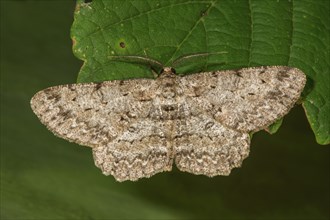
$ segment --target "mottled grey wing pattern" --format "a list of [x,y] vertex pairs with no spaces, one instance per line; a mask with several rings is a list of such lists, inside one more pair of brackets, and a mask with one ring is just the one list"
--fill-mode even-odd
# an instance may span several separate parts
[[190,98],[191,106],[195,106],[195,103],[202,103],[205,112],[211,115],[217,121],[223,125],[238,131],[246,132],[257,131],[265,128],[270,125],[283,116],[291,109],[300,96],[305,84],[306,80],[305,74],[298,69],[284,66],[272,66],[270,67],[259,67],[225,71],[208,72],[190,75],[181,79],[181,85],[186,89],[186,95]]
[[[177,124],[176,137],[174,141],[175,162],[179,170],[197,174],[201,174],[212,177],[218,175],[229,175],[233,168],[241,166],[243,160],[248,156],[250,141],[249,134],[236,131],[225,127],[218,122],[210,115],[205,112],[202,114],[193,115],[180,123]],[[190,108],[195,109],[196,105]]]
[[77,84],[58,86],[52,87],[39,92],[32,98],[31,103],[32,109],[39,118],[52,132],[58,136],[83,145],[93,147],[94,154],[96,165],[101,168],[104,173],[114,175],[117,180],[135,180],[139,178],[149,176],[158,172],[171,169],[169,155],[170,151],[165,140],[161,124],[150,123],[153,127],[148,126],[145,120],[149,115],[154,97],[158,87],[155,80],[141,79],[137,80],[117,81],[98,83]]
[[39,92],[31,100],[32,109],[42,122],[55,134],[70,141],[92,147],[95,163],[105,175],[113,175],[118,181],[131,180],[136,180],[143,177],[149,177],[159,172],[172,170],[173,159],[178,168],[183,171],[210,176],[221,175],[229,175],[232,168],[240,166],[249,153],[249,132],[260,130],[268,126],[287,113],[299,98],[306,81],[306,77],[300,70],[288,67],[275,66],[269,67],[246,68],[234,71],[222,71],[199,73],[183,77],[176,76],[171,68],[164,68],[164,72],[155,80],[140,79],[99,83],[76,84],[52,87]]
[[140,89],[141,84],[141,80],[137,81],[132,80],[130,81],[115,81],[100,83],[75,84],[51,87],[39,92],[32,98],[31,103],[32,108],[43,124],[47,126],[49,130],[61,137],[74,142],[91,147],[106,143],[113,140],[121,133],[129,129],[130,123],[138,118],[146,117],[147,111],[150,107],[153,94],[149,95],[149,99],[143,102],[139,102],[131,109],[131,105],[136,99],[148,97],[148,94],[143,94],[143,90],[147,93],[154,84],[154,80],[148,80],[142,81],[144,89]]
[[93,148],[93,153],[96,166],[100,168],[105,175],[112,175],[119,181],[131,180],[134,181],[144,177],[149,177],[157,173],[165,171],[170,171],[172,168],[172,152],[170,144],[165,137],[164,132],[166,129],[166,124],[161,121],[153,121],[149,119],[142,118],[134,122],[128,130],[124,132],[111,142],[104,146],[103,145]]
[[179,83],[179,88],[183,91],[186,109],[189,109],[190,116],[179,122],[177,126],[176,133],[177,137],[174,142],[174,150],[176,154],[175,162],[178,168],[183,171],[210,176],[221,175],[227,175],[231,172],[232,168],[241,166],[244,159],[248,156],[250,143],[249,132],[260,130],[270,125],[287,113],[298,99],[306,81],[305,76],[300,70],[293,68],[276,66],[274,67],[267,67],[249,68],[233,71],[221,71],[193,74],[180,78]]

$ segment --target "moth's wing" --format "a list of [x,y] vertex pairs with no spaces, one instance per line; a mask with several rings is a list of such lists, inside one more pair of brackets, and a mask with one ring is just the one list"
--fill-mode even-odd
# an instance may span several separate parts
[[159,120],[155,121],[151,119],[140,119],[131,125],[131,128],[127,130],[106,146],[102,146],[93,148],[93,153],[96,166],[100,168],[105,175],[113,175],[117,181],[122,181],[129,180],[134,181],[144,177],[149,177],[157,173],[171,170],[173,162],[171,156],[171,147],[165,137],[165,122]]
[[[131,145],[127,145],[128,142],[121,142],[120,139],[127,135],[137,123],[145,123],[149,115],[153,99],[157,90],[157,86],[154,80],[142,79],[137,80],[114,81],[99,83],[77,84],[58,86],[52,87],[39,92],[31,99],[31,105],[33,110],[43,124],[56,135],[67,140],[95,148],[94,153],[104,149],[114,154],[114,161],[108,160],[102,166],[113,166],[113,163],[128,164],[128,166],[120,168],[114,174],[118,181],[126,179],[120,176],[120,172],[130,172],[131,166],[138,162],[130,163],[135,159],[144,158],[139,162],[143,163],[147,161],[149,156],[152,163],[147,166],[142,165],[146,170],[141,170],[142,174],[129,175],[127,179],[136,180],[144,175],[149,176],[157,172],[170,169],[162,156],[168,155],[170,151],[164,143],[164,138],[150,137],[153,133],[148,130],[144,132],[142,137],[151,139],[142,149],[143,141],[137,143],[133,141]],[[158,131],[157,124],[152,125]],[[102,162],[98,161],[95,163],[99,164]],[[137,167],[134,172],[138,172]]]
[[139,80],[115,81],[109,81],[101,83],[87,83],[57,86],[48,88],[37,93],[31,100],[31,107],[42,123],[55,134],[60,137],[79,144],[92,147],[106,144],[114,139],[129,128],[136,118],[146,118],[152,103],[153,95],[151,91],[156,86],[153,80]]
[[211,117],[201,113],[200,115],[192,116],[176,123],[176,137],[174,141],[175,162],[178,169],[195,174],[201,174],[209,176],[224,175],[229,175],[232,169],[236,167],[240,167],[244,159],[248,156],[249,152],[250,139],[248,134],[226,128]]
[[284,66],[271,66],[269,67],[263,67],[247,68],[234,71],[223,71],[209,72],[194,74],[181,78],[180,85],[188,99],[196,106],[201,106],[201,110],[211,115],[219,122],[225,126],[240,131],[248,132],[253,131],[257,131],[267,127],[286,114],[292,108],[299,98],[306,81],[306,77],[304,73],[298,69]]

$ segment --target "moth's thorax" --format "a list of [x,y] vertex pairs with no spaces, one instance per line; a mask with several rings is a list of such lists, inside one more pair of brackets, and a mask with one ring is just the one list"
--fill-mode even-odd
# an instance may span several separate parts
[[179,118],[181,113],[180,111],[180,107],[181,103],[178,103],[178,101],[180,94],[178,94],[178,81],[179,79],[175,73],[174,69],[170,67],[165,67],[161,72],[158,78],[157,78],[159,89],[159,102],[155,105],[159,105],[156,108],[160,110],[155,113],[156,118],[159,118],[167,120],[171,120]]
[[158,78],[157,77],[158,84],[161,94],[162,97],[166,99],[170,99],[175,98],[177,91],[177,87],[178,83],[177,81],[178,79],[176,75],[175,76],[175,71],[173,68],[169,67],[165,67],[161,72]]
[[160,73],[159,78],[175,78],[176,76],[176,74],[174,73],[176,73],[174,68],[170,67],[164,67]]

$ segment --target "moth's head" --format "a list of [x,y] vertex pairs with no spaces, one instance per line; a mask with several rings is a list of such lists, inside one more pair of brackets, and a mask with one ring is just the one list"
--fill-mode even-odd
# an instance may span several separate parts
[[164,67],[161,71],[159,75],[159,77],[174,77],[176,73],[175,69],[171,67]]

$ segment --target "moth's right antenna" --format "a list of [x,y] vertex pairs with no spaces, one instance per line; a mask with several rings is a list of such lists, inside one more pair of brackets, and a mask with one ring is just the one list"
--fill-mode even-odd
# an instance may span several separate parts
[[182,56],[173,61],[172,66],[174,67],[181,63],[186,61],[190,59],[201,57],[204,57],[217,54],[223,54],[228,52],[224,51],[223,52],[219,52],[203,53],[199,53],[187,55]]

